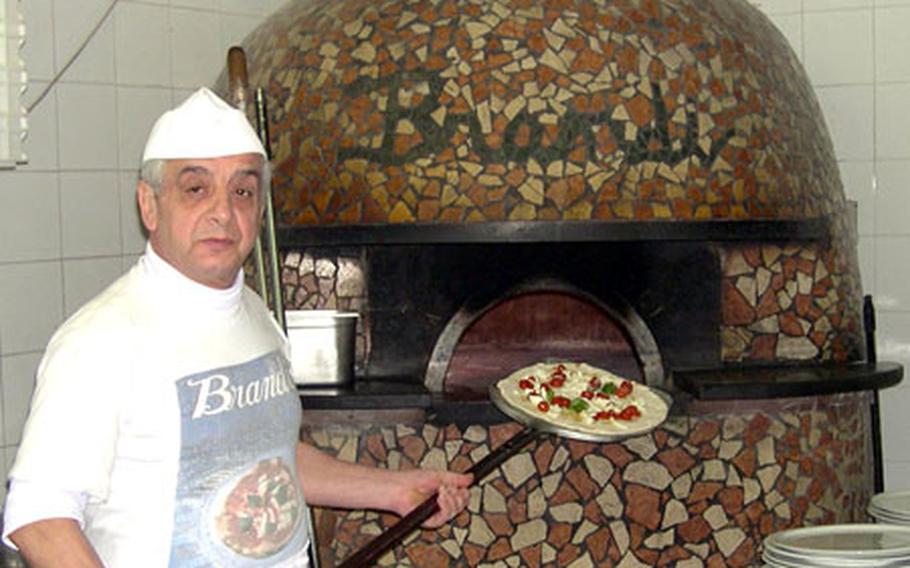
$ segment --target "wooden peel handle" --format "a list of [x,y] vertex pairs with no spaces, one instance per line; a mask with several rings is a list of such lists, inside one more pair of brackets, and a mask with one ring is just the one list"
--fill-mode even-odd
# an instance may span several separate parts
[[[340,564],[337,568],[360,568],[371,566],[389,549],[397,544],[430,517],[438,511],[437,495],[434,494],[405,516],[397,523],[376,537],[362,548]],[[468,470],[473,476],[472,485],[477,484],[501,464],[543,433],[528,427],[526,427],[503,443]]]
[[246,57],[243,48],[237,46],[233,46],[228,49],[227,62],[229,88],[230,96],[233,104],[244,111],[247,101],[247,95],[248,79]]

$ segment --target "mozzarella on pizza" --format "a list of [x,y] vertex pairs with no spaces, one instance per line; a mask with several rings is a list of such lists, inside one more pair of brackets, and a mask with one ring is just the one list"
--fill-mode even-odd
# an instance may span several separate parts
[[518,370],[498,382],[495,387],[508,405],[535,419],[545,421],[555,426],[592,435],[633,435],[649,431],[665,420],[669,410],[667,402],[646,385],[623,379],[608,371],[582,363],[567,362],[563,363],[541,362]]

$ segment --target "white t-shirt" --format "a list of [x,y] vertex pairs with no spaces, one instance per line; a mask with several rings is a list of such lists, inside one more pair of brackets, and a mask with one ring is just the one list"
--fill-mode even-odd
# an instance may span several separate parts
[[53,336],[40,366],[30,413],[14,467],[8,508],[29,506],[14,496],[17,480],[51,492],[85,495],[84,532],[108,567],[177,566],[306,566],[308,516],[297,478],[295,460],[301,407],[289,369],[287,342],[258,296],[243,286],[241,274],[232,288],[218,291],[189,280],[148,249],[135,267],[75,314]]

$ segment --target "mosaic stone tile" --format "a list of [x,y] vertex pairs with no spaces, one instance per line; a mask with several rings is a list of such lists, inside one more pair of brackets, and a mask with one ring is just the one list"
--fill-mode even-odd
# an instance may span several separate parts
[[[805,525],[864,521],[871,487],[869,393],[758,402],[751,409],[732,412],[722,404],[701,402],[687,410],[688,418],[646,435],[658,452],[647,458],[630,452],[620,443],[597,444],[543,437],[504,465],[514,473],[497,472],[473,489],[468,510],[438,531],[422,530],[387,554],[381,565],[396,566],[602,566],[752,566],[760,559],[762,539],[776,530]],[[445,455],[452,470],[460,457],[466,458],[463,469],[477,461],[470,457],[480,447],[485,455],[519,427],[512,423],[487,427],[474,425],[462,431],[450,424],[441,430],[429,424],[414,428],[375,425],[345,428],[314,426],[305,428],[305,438],[334,455],[356,446],[357,461],[391,467],[412,467],[424,458],[420,454],[398,464],[375,458],[392,455],[400,448],[410,447],[427,455]],[[317,535],[323,555],[337,563],[397,520],[392,516],[369,512],[316,509]],[[455,456],[444,453],[451,436],[464,439]]]
[[757,361],[847,361],[861,359],[864,351],[862,333],[862,305],[858,269],[855,259],[846,253],[856,249],[852,231],[845,227],[845,236],[826,247],[816,243],[784,245],[760,244],[724,247],[721,256],[723,278],[721,283],[722,303],[722,360],[730,362]]

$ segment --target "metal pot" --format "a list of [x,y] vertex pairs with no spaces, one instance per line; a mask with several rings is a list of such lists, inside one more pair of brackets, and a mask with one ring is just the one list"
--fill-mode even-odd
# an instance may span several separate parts
[[285,312],[286,318],[287,332],[291,347],[292,373],[296,384],[303,386],[322,386],[345,387],[353,384],[354,376],[356,323],[359,316],[357,312],[330,310],[290,310]]

